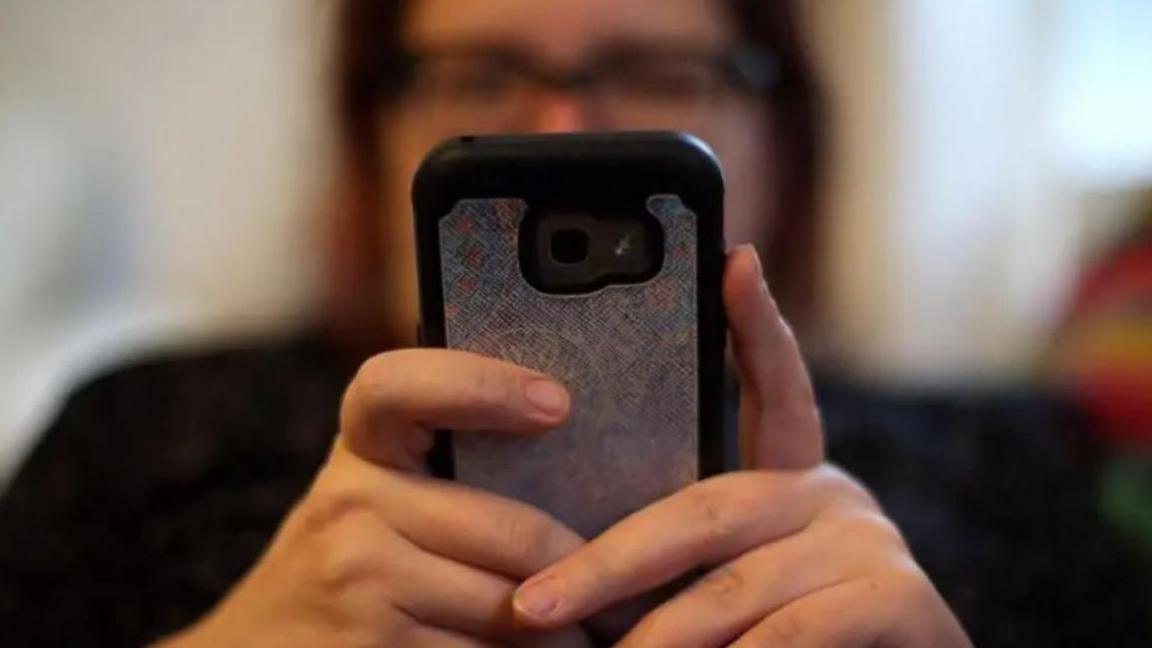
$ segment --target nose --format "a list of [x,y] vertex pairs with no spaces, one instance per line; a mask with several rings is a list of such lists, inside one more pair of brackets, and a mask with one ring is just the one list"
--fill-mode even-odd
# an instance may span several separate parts
[[573,132],[591,130],[601,126],[589,111],[588,104],[580,94],[575,92],[545,91],[540,94],[534,106],[527,125],[533,132],[544,133]]

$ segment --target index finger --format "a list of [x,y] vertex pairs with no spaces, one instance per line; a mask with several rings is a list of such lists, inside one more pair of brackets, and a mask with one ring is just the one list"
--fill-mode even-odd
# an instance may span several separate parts
[[365,362],[345,393],[341,406],[341,443],[356,455],[378,465],[413,472],[423,470],[425,456],[432,446],[433,432],[438,429],[504,432],[524,434],[538,433],[560,425],[567,415],[571,400],[565,388],[546,375],[506,362],[466,352],[442,349],[411,349],[381,354]]
[[529,579],[517,591],[514,601],[518,614],[525,622],[544,628],[557,627],[592,615],[608,606],[671,581],[696,567],[717,564],[762,544],[791,535],[806,527],[815,515],[838,491],[838,472],[823,468],[803,473],[779,472],[749,472],[728,474],[697,483],[631,515],[562,560]]

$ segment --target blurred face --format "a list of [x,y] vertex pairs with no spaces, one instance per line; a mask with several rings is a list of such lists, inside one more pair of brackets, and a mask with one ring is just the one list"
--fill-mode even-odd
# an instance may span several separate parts
[[691,132],[708,141],[720,159],[727,177],[726,238],[731,243],[763,241],[771,229],[766,200],[767,164],[761,101],[726,84],[716,62],[736,44],[737,33],[723,2],[716,0],[419,0],[410,3],[403,31],[404,44],[418,59],[411,86],[394,105],[382,111],[380,129],[384,165],[382,219],[387,277],[391,277],[386,305],[400,335],[413,330],[419,316],[409,186],[422,157],[439,141],[454,135],[500,132],[558,132],[592,130],[676,129]]

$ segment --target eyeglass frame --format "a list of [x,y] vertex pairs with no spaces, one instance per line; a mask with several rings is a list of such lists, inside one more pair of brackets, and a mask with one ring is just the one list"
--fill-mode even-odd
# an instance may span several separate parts
[[[417,70],[422,63],[442,56],[479,53],[505,59],[521,74],[540,87],[563,91],[579,91],[593,86],[613,63],[646,48],[640,47],[625,47],[609,48],[592,57],[585,63],[567,72],[546,69],[521,50],[511,47],[470,45],[422,49],[398,49],[383,57],[383,61],[378,65],[375,86],[381,95],[395,97],[410,88]],[[648,48],[650,52],[679,54],[709,63],[733,89],[754,96],[770,95],[782,86],[784,80],[783,67],[778,57],[764,47],[746,46],[717,50],[696,46],[666,45]]]

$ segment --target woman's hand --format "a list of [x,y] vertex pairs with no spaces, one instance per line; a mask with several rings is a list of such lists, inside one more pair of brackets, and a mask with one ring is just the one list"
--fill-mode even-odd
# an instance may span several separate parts
[[[711,571],[629,627],[620,644],[626,646],[921,646],[942,647],[971,645],[961,627],[909,553],[897,529],[886,519],[871,496],[847,475],[823,462],[822,431],[811,388],[793,337],[779,315],[763,281],[755,251],[742,247],[729,256],[724,295],[743,383],[741,427],[743,453],[749,470],[699,482],[630,516],[558,563],[535,575],[518,589],[514,601],[520,621],[539,628],[561,628],[702,567]],[[601,627],[612,624],[620,615],[602,615]]]
[[309,492],[287,518],[261,561],[204,620],[171,640],[173,646],[455,646],[524,645],[583,646],[587,643],[578,627],[547,633],[525,631],[514,619],[510,600],[518,582],[583,546],[583,540],[565,526],[530,506],[453,483],[433,479],[421,474],[435,428],[536,434],[560,424],[568,414],[569,398],[564,389],[540,373],[462,352],[414,350],[384,354],[366,362],[346,392],[341,413],[341,431],[327,462]]

